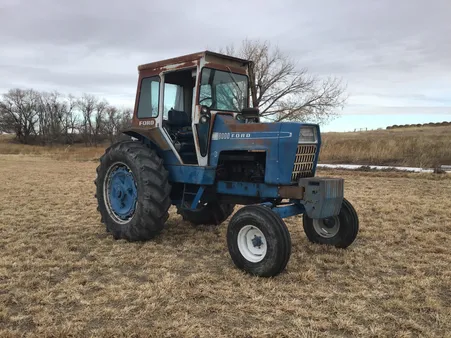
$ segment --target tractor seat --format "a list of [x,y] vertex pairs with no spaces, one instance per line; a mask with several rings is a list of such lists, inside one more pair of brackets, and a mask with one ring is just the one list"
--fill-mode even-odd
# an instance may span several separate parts
[[185,111],[179,111],[172,109],[168,111],[168,119],[166,123],[172,128],[176,130],[176,135],[177,139],[181,142],[185,141],[192,142],[193,138],[193,134],[192,130],[191,123],[189,116]]
[[174,143],[176,149],[185,163],[193,164],[197,163],[197,159],[196,155],[193,135],[190,116],[184,111],[178,111],[171,108],[168,112],[168,119],[166,123],[170,128],[175,136]]
[[189,115],[184,111],[178,111],[171,108],[168,112],[168,119],[166,123],[172,127],[181,128],[191,126],[191,123]]
[[193,134],[191,126],[190,127],[186,127],[182,130],[180,130],[176,133],[177,137],[178,140],[183,141],[188,141],[193,140]]

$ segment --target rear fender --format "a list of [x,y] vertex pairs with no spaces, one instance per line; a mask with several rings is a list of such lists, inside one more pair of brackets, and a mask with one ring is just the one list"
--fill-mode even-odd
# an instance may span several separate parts
[[178,154],[171,144],[165,137],[162,130],[158,127],[152,128],[144,128],[134,127],[129,129],[122,131],[123,134],[136,138],[141,141],[145,143],[151,144],[156,150],[159,156],[164,159],[164,164],[183,164]]

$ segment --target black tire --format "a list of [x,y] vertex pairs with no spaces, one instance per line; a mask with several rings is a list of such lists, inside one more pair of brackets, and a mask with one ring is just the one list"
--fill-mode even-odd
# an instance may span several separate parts
[[[356,212],[351,203],[348,200],[344,199],[342,205],[339,215],[332,218],[317,220],[312,219],[305,214],[303,216],[303,225],[304,231],[307,237],[312,243],[332,245],[338,248],[346,248],[353,243],[357,236],[359,228],[359,220]],[[338,229],[336,226],[338,220]]]
[[[171,202],[169,197],[171,188],[168,182],[168,174],[156,152],[140,142],[124,141],[115,144],[108,148],[105,153],[100,159],[100,164],[97,168],[96,189],[96,195],[98,203],[98,210],[101,215],[101,221],[105,223],[108,232],[111,232],[115,239],[125,239],[129,241],[142,241],[150,239],[161,232],[168,217],[168,212]],[[124,166],[134,179],[136,192],[135,205],[132,213],[126,221],[122,221],[108,205],[109,197],[104,196],[106,180],[110,169],[119,165]]]
[[[283,220],[268,207],[256,205],[246,206],[235,213],[228,226],[227,233],[227,242],[230,255],[235,265],[239,268],[251,274],[264,277],[276,276],[284,270],[289,260],[291,253],[291,239],[290,234]],[[243,244],[238,243],[239,240],[249,235],[254,237],[251,241],[254,248],[259,245],[253,240],[260,237],[249,231],[259,231],[264,235],[264,239],[263,243],[266,242],[266,253],[260,255],[261,258],[253,257],[262,260],[258,261],[252,261],[245,257],[241,251],[246,252],[243,248]],[[239,233],[243,230],[243,234]]]
[[178,213],[182,216],[184,220],[189,222],[195,225],[218,225],[222,223],[233,213],[235,205],[233,204],[220,204],[216,202],[210,202],[203,206],[195,210],[189,210],[178,207]]

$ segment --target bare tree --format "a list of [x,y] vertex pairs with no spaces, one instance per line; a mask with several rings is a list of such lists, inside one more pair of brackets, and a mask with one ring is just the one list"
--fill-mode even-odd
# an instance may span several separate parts
[[104,121],[104,116],[108,106],[108,102],[104,100],[100,101],[98,101],[95,106],[94,113],[94,123],[93,125],[92,120],[88,121],[90,122],[90,128],[91,130],[94,143],[95,147],[101,141],[101,137]]
[[67,144],[74,144],[74,134],[79,132],[79,117],[76,111],[77,104],[77,100],[73,95],[68,95],[65,101],[65,108],[63,116],[62,125],[64,133],[64,142]]
[[106,112],[104,122],[104,132],[106,135],[110,143],[113,144],[115,140],[117,133],[119,121],[119,111],[116,107],[112,106],[110,106],[106,108]]
[[11,89],[5,94],[0,102],[0,126],[3,132],[15,133],[17,139],[21,142],[27,144],[31,141],[31,137],[36,135],[36,125],[38,122],[39,93],[31,89],[27,90],[17,89]]
[[95,109],[99,101],[95,96],[87,94],[83,94],[81,98],[79,98],[77,102],[77,106],[80,112],[81,116],[81,131],[83,139],[85,145],[93,145],[92,132],[93,121],[92,121]]
[[309,121],[323,122],[336,115],[336,110],[342,107],[346,100],[345,87],[339,79],[331,77],[325,79],[309,74],[306,69],[298,69],[294,61],[277,47],[273,47],[267,42],[245,39],[238,50],[233,45],[225,48],[224,53],[253,61],[250,74],[250,87],[253,107],[259,108],[261,116],[274,121],[290,120],[297,121]]
[[134,109],[129,108],[125,108],[127,109],[122,110],[119,121],[117,131],[117,133],[119,133],[131,127],[132,126],[133,110]]
[[63,126],[64,116],[67,109],[66,103],[61,95],[57,91],[49,93],[45,92],[39,93],[39,109],[38,113],[39,119],[39,129],[38,133],[43,144],[52,144],[59,141],[63,132]]
[[131,109],[125,109],[121,111],[117,108],[112,106],[106,107],[106,112],[103,124],[103,132],[107,137],[110,143],[112,144],[120,139],[121,133],[124,130],[130,127],[133,113]]

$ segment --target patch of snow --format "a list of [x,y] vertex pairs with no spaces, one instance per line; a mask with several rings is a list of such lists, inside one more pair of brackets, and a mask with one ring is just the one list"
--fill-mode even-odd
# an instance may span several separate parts
[[[318,164],[317,167],[320,168],[327,168],[340,169],[355,170],[368,168],[372,170],[391,170],[411,172],[422,173],[433,173],[435,169],[429,169],[413,167],[386,166],[366,165],[346,164]],[[451,172],[451,166],[442,166],[441,169],[447,172]]]

